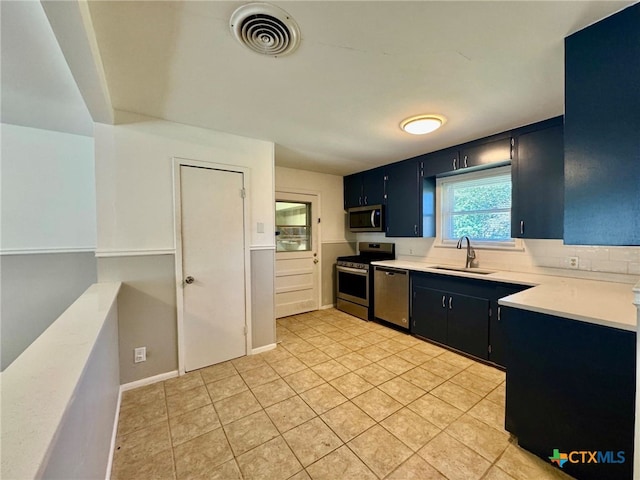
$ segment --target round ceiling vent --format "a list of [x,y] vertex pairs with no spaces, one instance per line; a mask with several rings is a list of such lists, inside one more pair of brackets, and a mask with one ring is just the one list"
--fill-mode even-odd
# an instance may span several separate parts
[[235,10],[230,19],[230,27],[233,34],[240,43],[253,51],[264,55],[276,57],[282,56],[292,53],[298,46],[300,42],[300,32],[298,26],[288,13],[276,6],[261,2],[257,2],[244,5]]

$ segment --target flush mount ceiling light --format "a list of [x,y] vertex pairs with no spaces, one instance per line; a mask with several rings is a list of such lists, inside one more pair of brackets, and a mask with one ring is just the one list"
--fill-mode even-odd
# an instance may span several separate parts
[[230,28],[233,35],[242,45],[259,54],[276,57],[282,56],[292,53],[298,46],[300,42],[300,31],[298,26],[288,13],[280,8],[266,3],[256,2],[241,6],[234,11],[230,19]]
[[401,129],[406,132],[415,135],[420,135],[432,132],[439,128],[446,122],[446,118],[440,115],[427,114],[429,115],[419,115],[408,118],[402,121],[400,125]]

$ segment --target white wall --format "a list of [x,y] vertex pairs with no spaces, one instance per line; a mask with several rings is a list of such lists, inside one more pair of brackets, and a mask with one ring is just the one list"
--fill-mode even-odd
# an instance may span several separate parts
[[[251,168],[250,203],[252,247],[274,245],[273,143],[241,137],[220,132],[137,116],[128,116],[129,123],[114,126],[95,124],[98,237],[98,252],[174,248],[172,158],[176,157]],[[264,233],[257,233],[256,222],[264,222]]]
[[5,124],[1,124],[2,217],[1,252],[12,251],[28,252],[32,250],[83,249],[94,250],[96,243],[94,145],[93,138],[82,136]]
[[0,368],[4,370],[13,361],[70,305],[96,280],[96,263],[93,252],[96,242],[94,151],[94,138],[1,123],[0,203],[2,207],[0,246],[2,301],[0,306],[1,352]]
[[[249,168],[249,182],[246,186],[249,201],[251,258],[261,270],[252,269],[252,347],[256,348],[275,343],[275,321],[273,305],[274,262],[262,261],[262,255],[273,258],[275,213],[273,143],[125,113],[118,112],[119,125],[95,124],[96,161],[98,281],[122,281],[123,285],[119,305],[120,380],[123,384],[178,369],[176,293],[175,289],[174,238],[173,157]],[[147,362],[137,364],[133,363],[133,347],[147,346]],[[264,233],[257,233],[257,223],[264,223]]]

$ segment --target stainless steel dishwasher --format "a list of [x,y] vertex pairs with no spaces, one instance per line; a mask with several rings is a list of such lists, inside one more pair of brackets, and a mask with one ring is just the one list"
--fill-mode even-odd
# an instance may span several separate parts
[[409,275],[407,270],[402,270],[388,267],[374,266],[374,314],[376,318],[389,322],[404,328],[409,328]]

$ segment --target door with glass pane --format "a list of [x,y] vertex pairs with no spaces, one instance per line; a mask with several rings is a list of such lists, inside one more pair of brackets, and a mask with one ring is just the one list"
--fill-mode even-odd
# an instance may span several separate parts
[[317,195],[284,192],[276,191],[276,274],[275,285],[276,297],[275,301],[277,318],[319,309],[319,296],[320,272],[318,236],[318,199]]

